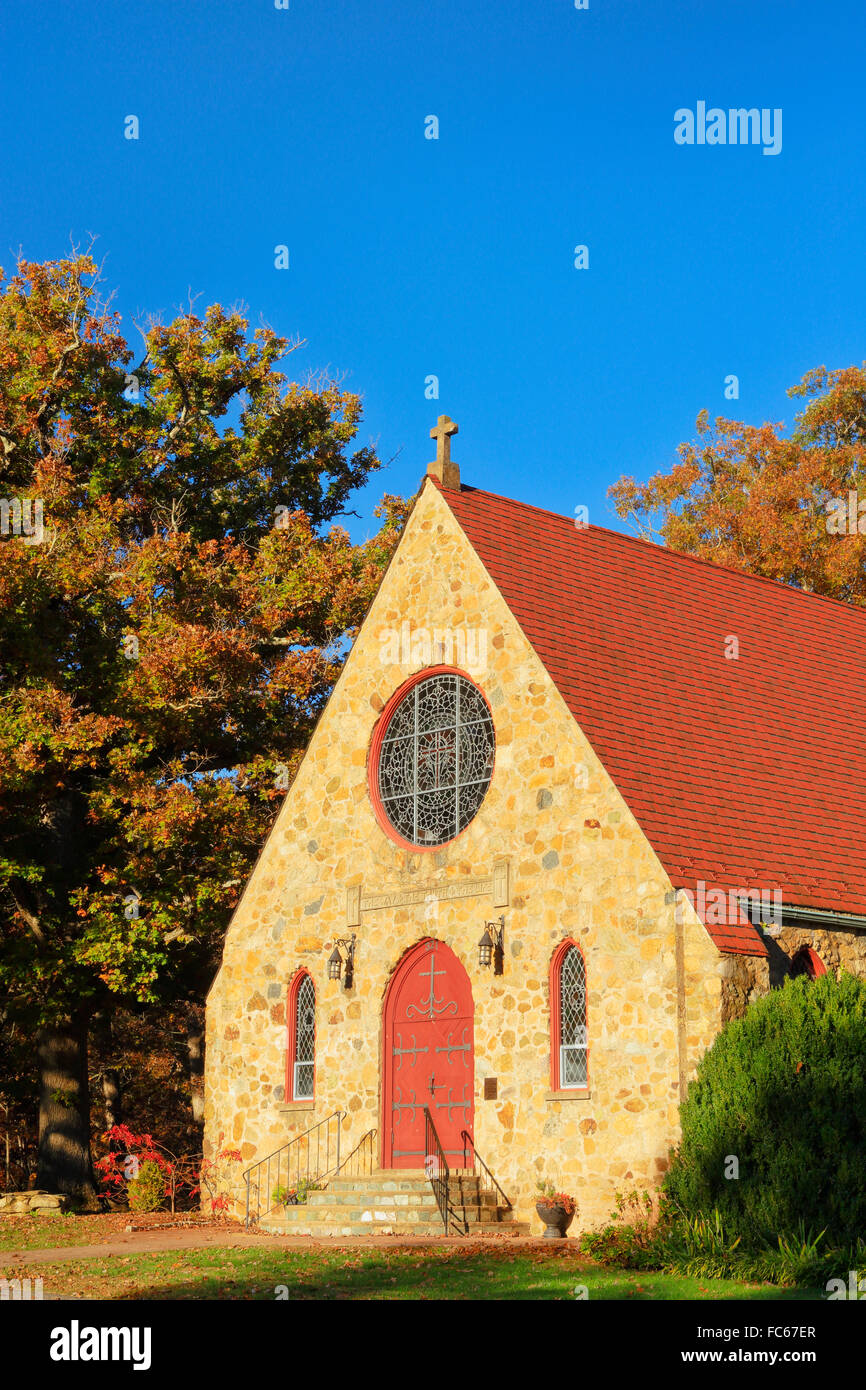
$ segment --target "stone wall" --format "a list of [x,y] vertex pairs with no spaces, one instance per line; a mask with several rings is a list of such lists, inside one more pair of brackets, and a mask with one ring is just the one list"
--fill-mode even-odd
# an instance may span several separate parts
[[[514,1202],[518,1219],[533,1220],[537,1181],[547,1179],[578,1196],[580,1228],[607,1219],[616,1191],[655,1184],[676,1138],[680,1089],[720,1022],[723,961],[691,908],[678,928],[669,880],[641,830],[575,722],[440,494],[428,484],[419,501],[234,917],[207,1010],[205,1154],[238,1146],[246,1167],[340,1107],[348,1112],[344,1147],[379,1125],[382,1003],[389,978],[408,947],[428,935],[448,943],[469,973],[476,1010],[475,1136],[477,1149]],[[377,718],[394,691],[418,669],[448,657],[446,652],[396,652],[386,636],[410,617],[412,629],[474,635],[476,656],[484,647],[486,662],[469,671],[491,704],[496,734],[496,769],[481,811],[454,843],[432,853],[403,851],[383,832],[374,815],[367,789],[367,755]],[[582,946],[587,966],[590,1086],[587,1095],[551,1094],[548,973],[553,951],[569,936]],[[326,961],[338,936],[347,937],[347,889],[362,886],[365,892],[422,888],[488,875],[499,861],[509,862],[509,905],[494,909],[489,895],[362,912],[353,990],[327,979]],[[291,979],[303,967],[313,975],[317,997],[316,1102],[285,1103],[286,998]],[[501,978],[479,966],[477,946],[484,920],[505,911],[505,964]],[[499,1079],[496,1099],[483,1099],[486,1077]],[[239,1176],[231,1195],[240,1201]]]
[[769,954],[767,959],[747,957],[731,957],[726,966],[722,989],[722,1022],[741,1017],[754,999],[781,985],[790,972],[794,958],[802,948],[807,947],[815,951],[828,971],[838,976],[844,970],[861,978],[866,978],[866,931],[850,928],[827,929],[819,927],[785,925],[777,936],[765,939]]
[[64,1194],[50,1193],[42,1190],[34,1189],[20,1192],[0,1192],[0,1215],[18,1216],[23,1215],[61,1215],[67,1210],[69,1198]]

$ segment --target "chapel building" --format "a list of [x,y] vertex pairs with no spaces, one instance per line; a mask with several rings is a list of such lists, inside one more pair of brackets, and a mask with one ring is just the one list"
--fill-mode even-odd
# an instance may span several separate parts
[[[449,450],[454,423],[440,416],[436,452],[403,533],[232,920],[207,1006],[205,1154],[241,1151],[226,1183],[235,1211],[266,1223],[298,1172],[328,1185],[315,1199],[331,1230],[409,1230],[405,1198],[442,1172],[483,1175],[497,1210],[541,1230],[534,1209],[539,1181],[575,1195],[579,1229],[607,1220],[617,1192],[656,1187],[678,1136],[678,1107],[698,1060],[724,1023],[790,974],[866,970],[866,612],[464,485]],[[354,1202],[351,1180],[379,1176],[376,1200]]]

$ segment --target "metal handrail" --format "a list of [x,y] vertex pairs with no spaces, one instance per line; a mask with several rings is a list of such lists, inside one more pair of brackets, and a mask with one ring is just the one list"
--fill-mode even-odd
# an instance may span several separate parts
[[425,1174],[431,1182],[439,1211],[444,1223],[445,1235],[449,1233],[450,1217],[449,1195],[450,1185],[450,1171],[429,1107],[424,1106],[425,1126]]
[[[262,1170],[266,1169],[267,1202],[265,1208],[266,1217],[275,1204],[272,1183],[279,1189],[284,1156],[285,1160],[285,1184],[289,1185],[294,1165],[297,1185],[302,1181],[319,1182],[340,1167],[341,1122],[346,1113],[338,1110],[253,1165],[243,1173],[246,1190],[245,1227],[249,1228],[251,1220],[260,1221],[262,1204],[261,1193]],[[251,1192],[253,1184],[255,1173],[255,1215],[251,1214]],[[336,1132],[333,1144],[335,1163],[331,1163],[332,1149],[332,1131],[335,1127]],[[315,1135],[315,1161],[311,1163],[313,1148],[311,1136]],[[321,1156],[324,1147],[324,1164]],[[305,1161],[302,1174],[302,1157]]]
[[347,1175],[347,1171],[357,1155],[361,1155],[357,1167],[359,1171],[350,1175],[355,1176],[361,1176],[374,1171],[374,1155],[375,1143],[378,1133],[378,1129],[372,1129],[363,1135],[355,1147],[334,1172],[329,1177],[328,1182],[340,1175]]
[[[509,1210],[513,1209],[511,1202],[486,1164],[477,1152],[473,1137],[464,1129],[461,1134],[464,1148],[464,1158],[465,1166],[471,1170],[473,1177],[478,1178],[480,1188],[486,1191],[491,1191],[491,1187],[486,1185],[484,1179],[485,1174],[492,1187],[501,1197],[505,1206]],[[471,1145],[472,1163],[468,1162],[469,1149]],[[483,1175],[477,1172],[477,1166],[483,1170]]]

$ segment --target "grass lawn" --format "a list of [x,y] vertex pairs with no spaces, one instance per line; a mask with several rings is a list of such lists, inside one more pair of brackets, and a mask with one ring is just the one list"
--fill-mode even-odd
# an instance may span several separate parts
[[0,1269],[5,1278],[42,1276],[45,1298],[194,1300],[199,1299],[275,1300],[278,1285],[287,1288],[289,1300],[576,1300],[575,1288],[586,1285],[589,1300],[821,1300],[818,1290],[784,1290],[774,1286],[605,1269],[569,1251],[558,1253],[476,1245],[468,1247],[382,1248],[368,1251],[354,1247],[306,1250],[215,1248],[144,1255],[108,1256],[59,1264]]
[[4,1252],[16,1249],[31,1249],[64,1248],[101,1243],[121,1237],[129,1224],[134,1221],[136,1229],[148,1229],[158,1226],[165,1226],[173,1221],[209,1228],[225,1229],[230,1223],[224,1220],[217,1221],[194,1212],[172,1219],[166,1212],[132,1215],[128,1211],[103,1214],[65,1214],[53,1216],[5,1216],[0,1219],[0,1258]]

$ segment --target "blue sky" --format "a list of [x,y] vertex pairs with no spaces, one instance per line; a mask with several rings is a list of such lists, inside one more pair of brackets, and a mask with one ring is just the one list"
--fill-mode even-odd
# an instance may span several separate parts
[[[367,534],[381,492],[412,493],[435,450],[427,432],[441,411],[461,425],[453,447],[464,481],[568,514],[585,503],[594,522],[617,526],[605,489],[625,471],[642,478],[670,463],[701,408],[754,422],[793,418],[785,390],[814,365],[841,366],[866,359],[863,0],[663,0],[593,0],[580,12],[571,0],[291,0],[287,11],[268,0],[150,0],[142,7],[73,0],[3,0],[0,16],[0,264],[10,269],[19,246],[30,259],[54,258],[91,233],[131,339],[135,315],[171,314],[194,293],[198,304],[244,302],[252,319],[308,341],[290,362],[299,374],[329,366],[365,398],[364,432],[393,463],[360,495],[353,535]],[[784,141],[777,157],[755,146],[677,146],[673,112],[702,100],[712,107],[782,108]],[[274,269],[274,247],[288,245],[290,269]],[[439,376],[440,400],[425,400],[425,378]],[[589,246],[589,269],[573,267],[577,244]],[[140,118],[139,140],[123,138],[129,114]],[[729,374],[739,377],[739,401],[723,397]],[[428,115],[439,117],[439,140],[424,139]]]

